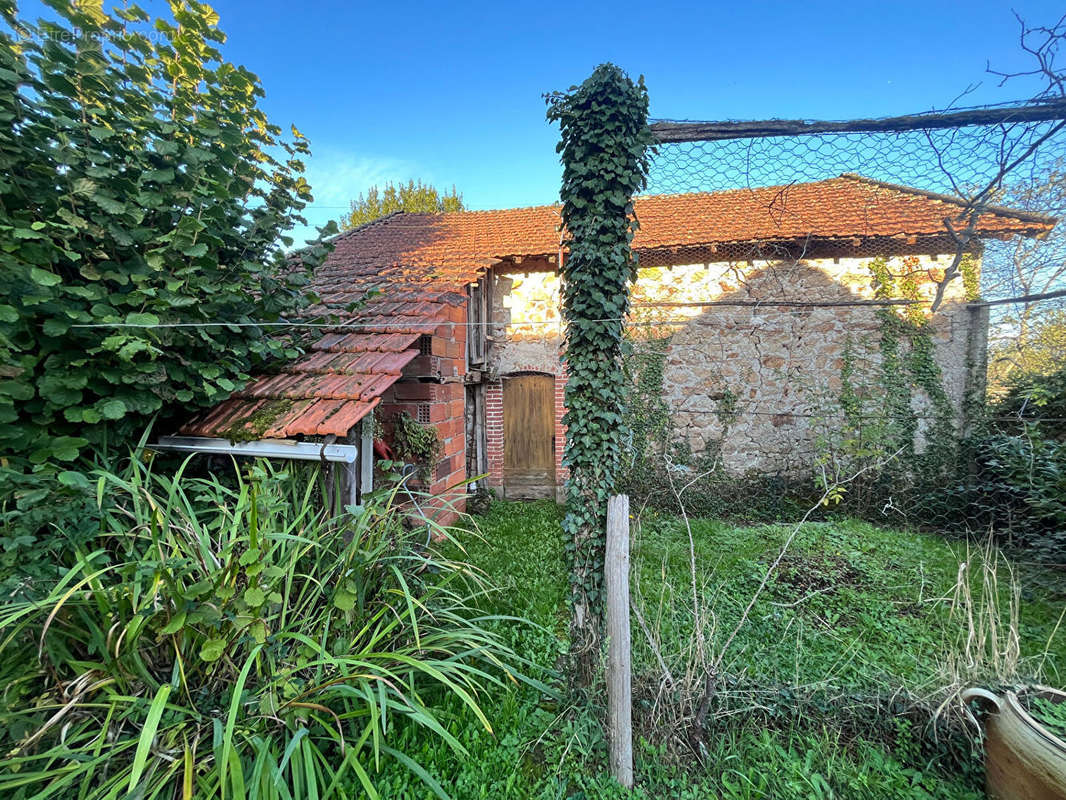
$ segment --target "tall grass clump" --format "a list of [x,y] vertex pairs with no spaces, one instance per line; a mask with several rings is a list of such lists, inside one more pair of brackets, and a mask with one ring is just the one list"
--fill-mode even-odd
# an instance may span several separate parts
[[425,546],[425,526],[413,526],[390,493],[336,519],[325,518],[312,501],[314,482],[300,485],[261,461],[228,485],[215,478],[157,474],[137,456],[121,474],[102,471],[95,476],[102,521],[98,535],[71,556],[74,566],[57,579],[43,601],[6,600],[0,610],[0,740],[5,758],[0,768],[0,796],[7,798],[312,798],[378,796],[374,777],[387,761],[400,762],[442,798],[448,795],[416,761],[395,747],[398,730],[418,729],[461,754],[465,753],[438,708],[463,706],[491,732],[480,702],[489,686],[523,678],[507,666],[518,660],[474,606],[485,585],[469,567]]

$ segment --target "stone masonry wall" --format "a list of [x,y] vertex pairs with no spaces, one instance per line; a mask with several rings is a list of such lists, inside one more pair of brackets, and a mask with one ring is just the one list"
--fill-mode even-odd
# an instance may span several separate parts
[[[718,446],[726,469],[736,472],[751,470],[796,472],[809,471],[818,437],[835,424],[825,410],[838,407],[845,346],[850,348],[860,383],[878,370],[881,322],[874,307],[858,306],[799,308],[773,306],[773,300],[840,302],[874,298],[870,257],[811,259],[794,262],[729,262],[642,268],[633,289],[632,335],[672,337],[664,368],[664,396],[669,406],[676,438],[685,440],[696,453]],[[533,371],[562,376],[559,355],[562,325],[559,309],[559,275],[549,272],[497,274],[492,295],[493,346],[488,371],[496,376]],[[971,374],[967,369],[967,349],[972,336],[982,336],[964,302],[962,280],[949,283],[944,304],[933,319],[935,355],[950,402],[960,415]],[[949,258],[924,255],[889,258],[889,270],[895,275],[910,274],[922,298],[931,298]],[[653,303],[701,303],[765,301],[759,306],[658,306]],[[918,413],[929,409],[929,399],[916,391],[911,403]],[[916,445],[921,450],[925,421],[921,420]],[[491,464],[494,445],[490,427],[489,456]],[[560,454],[564,436],[557,430]]]

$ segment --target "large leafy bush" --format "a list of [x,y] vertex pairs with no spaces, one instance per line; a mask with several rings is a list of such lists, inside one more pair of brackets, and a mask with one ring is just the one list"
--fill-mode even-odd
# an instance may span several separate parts
[[993,404],[992,412],[1000,429],[1010,432],[1021,432],[1026,425],[1038,424],[1042,435],[1062,441],[1066,440],[1066,365],[1056,371],[1046,374],[1030,372],[1014,376],[1008,381],[1006,393]]
[[[287,338],[251,323],[274,321],[306,304],[304,270],[284,267],[285,232],[297,222],[311,192],[301,173],[308,143],[296,130],[288,141],[257,106],[263,91],[254,73],[226,62],[218,48],[224,39],[211,8],[196,2],[170,2],[171,19],[152,20],[135,5],[103,12],[101,2],[52,2],[54,21],[33,23],[18,17],[11,0],[0,0],[0,246],[5,294],[0,300],[0,448],[13,466],[74,461],[87,448],[143,428],[145,418],[174,402],[184,407],[210,404],[229,394],[257,365],[292,352]],[[303,266],[310,268],[325,250],[318,245],[307,251]],[[161,323],[214,323],[211,327],[155,327]]]
[[0,610],[0,746],[7,757],[0,771],[2,797],[242,797],[283,798],[376,796],[374,774],[386,760],[403,764],[444,794],[414,760],[395,747],[399,731],[416,728],[462,755],[462,745],[433,710],[450,697],[490,728],[477,699],[483,687],[518,675],[502,667],[515,656],[470,604],[485,588],[465,566],[424,548],[424,529],[414,534],[390,496],[370,501],[360,514],[325,520],[312,502],[313,481],[299,494],[295,482],[261,464],[232,488],[213,479],[157,476],[136,457],[123,474],[98,473],[104,528],[76,556],[77,564],[53,584],[45,601],[7,601]]
[[1066,381],[1066,369],[1049,374],[1029,373],[1013,376],[1005,395],[991,406],[989,432],[977,441],[977,467],[972,503],[1000,532],[1044,559],[1061,563],[1066,554]]

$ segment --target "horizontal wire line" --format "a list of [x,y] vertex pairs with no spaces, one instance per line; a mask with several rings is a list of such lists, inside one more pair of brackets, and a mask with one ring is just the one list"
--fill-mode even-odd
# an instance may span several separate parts
[[[730,415],[777,416],[787,416],[802,419],[824,419],[842,417],[861,420],[887,420],[891,418],[886,414],[872,414],[850,415],[839,409],[822,414],[789,410],[762,410],[738,408],[729,412]],[[1057,423],[1066,422],[1066,418],[1054,417],[1033,417],[999,416],[981,418],[990,422],[1053,422]],[[936,421],[941,418],[934,415],[918,414],[912,417],[917,420]]]
[[[562,320],[531,320],[502,323],[504,322],[415,322],[398,321],[382,323],[346,323],[342,322],[322,323],[280,322],[214,322],[194,323],[190,322],[168,323],[74,323],[70,328],[89,329],[103,329],[124,328],[147,329],[226,327],[275,327],[353,329],[397,329],[423,327],[433,329],[444,326],[477,328],[485,326],[518,328],[526,326],[541,325],[559,327],[563,325]],[[686,319],[643,321],[620,318],[579,319],[574,321],[583,323],[622,322],[634,327],[681,326],[690,324],[700,318],[703,314]],[[760,310],[753,307],[753,312]]]
[[[692,303],[683,305],[702,309],[699,313],[686,318],[654,320],[636,320],[631,317],[597,318],[580,318],[571,321],[580,323],[622,322],[631,327],[646,327],[687,325],[712,313],[736,315],[741,309],[748,308],[752,315],[769,311],[784,315],[803,314],[814,310],[835,309],[880,310],[885,308],[928,304],[929,300],[910,300],[833,302],[766,300],[762,301]],[[290,321],[248,322],[215,321],[207,322],[139,323],[73,323],[71,329],[148,329],[240,327],[366,329],[401,328],[434,328],[445,326],[476,328],[486,326],[520,327],[542,325],[560,327],[565,321],[559,318],[554,320],[537,320],[498,322],[405,321],[383,323],[355,322],[294,322]],[[1012,303],[1028,303],[1059,298],[1066,294],[1066,289],[1045,294],[967,303],[967,308]],[[671,303],[647,303],[633,306],[637,312],[650,308],[679,306]]]

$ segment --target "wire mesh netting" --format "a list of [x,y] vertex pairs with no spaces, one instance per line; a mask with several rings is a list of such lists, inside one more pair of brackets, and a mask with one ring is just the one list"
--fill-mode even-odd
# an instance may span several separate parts
[[1066,309],[1066,101],[1053,100],[852,122],[657,123],[648,195],[637,200],[636,213],[648,232],[672,231],[670,238],[638,233],[634,244],[641,265],[633,288],[629,467],[632,493],[663,505],[685,501],[690,512],[786,518],[816,500],[881,522],[962,530],[993,529],[1053,555],[1066,535],[1065,487],[1057,476],[1065,461]]

